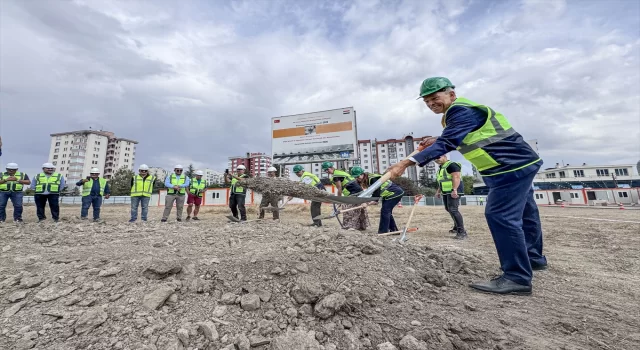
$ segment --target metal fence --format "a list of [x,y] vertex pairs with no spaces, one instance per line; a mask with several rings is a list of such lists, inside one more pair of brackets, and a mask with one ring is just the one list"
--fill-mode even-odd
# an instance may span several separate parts
[[[120,204],[130,204],[130,196],[112,196],[108,199],[103,199],[103,205]],[[82,205],[82,196],[64,196],[60,197],[60,204],[67,205]],[[33,196],[23,196],[23,204],[28,204],[30,203],[35,205],[35,201]],[[157,195],[152,195],[151,203],[157,203]]]
[[[481,206],[486,204],[486,196],[466,195],[460,197],[460,205],[470,205]],[[424,197],[419,200],[417,206],[440,206],[444,205],[442,198],[430,197]],[[403,196],[401,202],[402,206],[413,206],[415,200],[415,196]]]

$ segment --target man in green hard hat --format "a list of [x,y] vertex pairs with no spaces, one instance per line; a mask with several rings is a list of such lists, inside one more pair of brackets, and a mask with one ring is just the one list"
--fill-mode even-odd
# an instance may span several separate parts
[[420,88],[420,97],[435,114],[443,114],[441,121],[444,130],[437,139],[424,142],[427,147],[419,153],[390,167],[388,171],[394,177],[401,176],[407,167],[417,164],[422,166],[456,149],[477,168],[489,190],[485,212],[485,216],[495,244],[503,273],[500,277],[488,281],[471,284],[472,288],[485,292],[503,294],[531,294],[533,271],[547,269],[547,258],[542,254],[543,246],[542,230],[537,207],[533,197],[533,179],[543,163],[537,154],[511,125],[505,116],[489,107],[456,95],[454,86],[449,79],[442,77],[434,77],[424,80]]
[[[305,184],[319,189],[324,191],[324,187],[317,176],[309,172],[304,171],[303,165],[295,165],[293,168],[293,172],[299,177],[301,182]],[[322,227],[322,220],[313,220],[314,217],[321,215],[321,202],[312,201],[310,210],[313,223],[309,226]],[[287,199],[291,200],[292,196]]]

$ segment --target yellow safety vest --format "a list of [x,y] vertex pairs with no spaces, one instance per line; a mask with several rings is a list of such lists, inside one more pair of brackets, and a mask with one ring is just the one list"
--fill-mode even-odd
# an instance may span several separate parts
[[[186,181],[186,175],[182,174],[178,178],[174,172],[170,176],[170,183],[174,186],[179,186],[183,185]],[[184,195],[186,192],[185,188],[181,187],[178,192],[179,195]],[[175,194],[176,191],[172,188],[168,188],[167,192],[169,193],[167,194]]]
[[[398,198],[396,197],[401,196],[405,193],[403,192],[399,194],[398,194],[387,189],[393,184],[393,182],[389,180],[388,180],[380,186],[381,193],[380,194],[381,197],[388,200],[389,199]],[[380,174],[370,173],[368,174],[369,184],[367,185],[371,186],[374,183],[380,178],[383,176]]]
[[[235,178],[232,178],[231,183],[231,193],[234,194],[246,194],[246,189],[240,186],[237,186],[237,184],[239,180]],[[242,178],[247,178],[248,176],[247,174],[243,174],[238,177]]]
[[60,192],[61,178],[61,174],[55,172],[48,177],[45,173],[41,173],[37,175],[35,180],[36,182],[35,190],[35,194],[40,194],[46,192],[48,192],[52,194],[56,194]]
[[[21,192],[23,189],[23,184],[19,183],[16,181],[10,181],[0,185],[0,192]],[[20,180],[24,180],[26,174],[21,172],[16,172],[13,176],[14,176]],[[8,172],[4,172],[3,174],[2,172],[2,180],[6,180],[7,178],[11,177]]]
[[[82,196],[89,196],[92,188],[94,180],[92,178],[87,182],[83,183],[83,189]],[[98,178],[100,189],[99,195],[102,196],[104,195],[104,191],[107,183],[106,179],[102,178]]]
[[310,185],[310,186],[317,187],[317,186],[320,181],[320,179],[315,175],[311,173],[305,171],[301,177],[301,183],[304,179],[309,178],[313,179]]
[[190,193],[198,197],[203,197],[204,191],[206,187],[206,181],[203,179],[200,180],[200,184],[197,184],[198,179],[194,178],[192,178],[190,184]]
[[342,193],[343,196],[349,196],[351,192],[346,189],[346,186],[349,182],[354,181],[354,178],[348,173],[344,171],[340,170],[334,170],[334,172],[331,178],[331,180],[335,185],[335,181],[333,181],[333,177],[344,177],[344,179],[341,183]]
[[[491,145],[517,133],[509,123],[505,116],[487,106],[479,104],[462,97],[458,97],[444,114],[441,121],[442,126],[446,127],[447,112],[454,106],[462,106],[476,108],[486,111],[487,115],[486,121],[482,127],[468,134],[457,148],[458,151],[481,172],[487,170],[503,165],[499,163],[488,153]],[[518,170],[526,167],[540,161],[540,157],[535,160],[523,165],[519,164],[513,169],[490,174],[480,174],[483,176],[492,176]]]
[[441,166],[437,174],[437,181],[439,184],[441,189],[441,193],[446,194],[451,193],[453,189],[453,183],[452,178],[446,170],[447,167],[452,163],[458,164],[461,168],[462,167],[461,163],[449,160]]
[[153,185],[156,178],[155,176],[149,175],[143,178],[143,177],[139,175],[135,175],[133,178],[133,185],[131,189],[131,197],[151,197],[153,189]]

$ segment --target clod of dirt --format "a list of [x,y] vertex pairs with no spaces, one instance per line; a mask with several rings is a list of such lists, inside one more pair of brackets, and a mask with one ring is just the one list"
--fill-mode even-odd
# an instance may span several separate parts
[[378,246],[371,244],[366,244],[361,248],[361,252],[364,254],[370,255],[379,254],[382,252],[382,248]]
[[269,350],[290,350],[294,349],[299,350],[320,350],[321,348],[319,342],[315,338],[315,331],[310,331],[306,332],[306,331],[299,330],[297,331],[291,331],[272,340],[270,346]]
[[235,294],[226,292],[222,295],[220,299],[220,303],[224,305],[233,305],[236,303],[237,297]]
[[75,324],[75,333],[80,334],[87,333],[96,328],[106,321],[108,317],[107,313],[103,309],[98,307],[84,312]]
[[325,297],[321,300],[315,305],[314,314],[322,319],[326,319],[332,316],[343,307],[346,301],[346,297],[339,293],[334,293]]
[[71,293],[77,289],[78,287],[72,286],[65,288],[61,286],[57,285],[52,285],[47,287],[39,292],[35,295],[34,300],[38,302],[46,302],[54,300],[67,295]]
[[10,317],[16,314],[26,303],[26,301],[22,301],[8,308],[4,311],[3,316],[6,318]]
[[219,336],[218,332],[214,323],[210,321],[204,321],[206,322],[201,322],[197,324],[198,326],[198,331],[202,332],[208,340],[213,341],[214,341],[218,340]]
[[261,305],[260,298],[257,294],[246,294],[241,297],[240,303],[243,310],[248,311],[254,311],[259,309]]
[[414,337],[410,335],[406,335],[406,336],[402,338],[399,344],[401,350],[428,350],[426,343],[423,342],[418,340]]
[[7,297],[5,298],[11,303],[13,303],[19,301],[23,299],[27,296],[28,292],[26,291],[17,291]]
[[389,342],[384,342],[386,343],[378,344],[377,346],[377,350],[397,350],[397,349],[394,345]]
[[295,299],[297,303],[302,304],[315,303],[324,292],[322,287],[318,281],[316,280],[304,278],[300,278],[290,292],[291,296]]
[[145,295],[143,301],[143,305],[147,308],[151,310],[155,310],[161,307],[169,297],[176,290],[170,286],[162,286]]
[[181,266],[175,263],[171,263],[163,261],[153,261],[150,266],[146,268],[143,272],[143,276],[150,279],[163,279],[172,274],[176,274],[183,270]]
[[101,270],[98,274],[99,277],[107,277],[114,276],[122,271],[122,268],[120,267],[112,267],[105,270]]
[[23,278],[20,282],[20,288],[28,289],[29,288],[33,288],[38,286],[43,283],[43,279],[41,277],[35,276],[37,277],[27,277]]
[[439,270],[430,270],[425,273],[424,277],[427,282],[437,287],[443,287],[447,285],[447,278],[443,272]]

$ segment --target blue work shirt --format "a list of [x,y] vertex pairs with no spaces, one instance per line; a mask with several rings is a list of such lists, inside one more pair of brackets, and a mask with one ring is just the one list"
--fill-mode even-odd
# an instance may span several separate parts
[[[441,136],[437,139],[435,143],[417,154],[408,158],[412,161],[422,166],[439,157],[457,149],[457,148],[468,134],[481,128],[485,123],[487,119],[487,115],[485,111],[479,108],[475,108],[464,106],[451,106],[447,112],[446,126],[443,131]],[[529,144],[525,142],[520,134],[516,133],[486,147],[491,149],[489,153],[500,165],[495,167],[481,172],[480,175],[485,176],[514,169],[534,163],[539,157]]]
[[[65,180],[64,176],[60,176],[60,183],[59,187],[60,191],[61,193],[65,186]],[[30,188],[34,191],[37,183],[37,179],[39,175],[38,173],[31,183]],[[48,187],[49,186],[46,186],[47,190],[46,190],[42,193],[40,194],[45,195],[49,194]],[[47,178],[51,177],[51,175],[44,174],[47,175]]]
[[[189,187],[190,183],[190,178],[183,174],[180,176],[185,176],[185,183],[181,185],[178,187],[185,188]],[[171,175],[168,175],[165,179],[165,187],[170,188],[171,188],[175,185],[171,184],[170,178],[171,180]],[[176,177],[178,177],[177,174],[173,173]]]
[[[93,183],[90,193],[90,196],[100,196],[100,181],[98,180],[94,180]],[[104,191],[104,195],[109,195],[110,193],[110,189],[109,184],[107,181]],[[78,186],[83,186],[83,184],[82,180],[80,180],[75,184]]]

